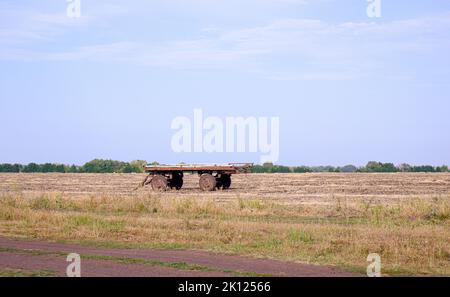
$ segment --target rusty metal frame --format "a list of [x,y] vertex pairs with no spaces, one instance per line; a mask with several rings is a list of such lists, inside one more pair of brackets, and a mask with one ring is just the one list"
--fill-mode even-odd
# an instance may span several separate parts
[[144,171],[147,173],[159,174],[159,173],[182,172],[196,172],[200,173],[209,172],[217,172],[230,174],[249,173],[253,163],[230,163],[228,164],[188,164],[166,165],[149,165],[145,166]]

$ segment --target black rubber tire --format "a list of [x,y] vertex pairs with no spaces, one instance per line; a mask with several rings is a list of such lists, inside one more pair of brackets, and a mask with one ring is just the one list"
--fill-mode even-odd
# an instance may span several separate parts
[[172,173],[172,177],[169,181],[169,186],[172,188],[176,188],[174,189],[179,190],[182,188],[183,184],[183,177],[182,173],[174,173],[173,175]]
[[231,185],[231,176],[229,175],[222,175],[221,177],[221,181],[222,187],[224,190],[227,189],[229,189]]

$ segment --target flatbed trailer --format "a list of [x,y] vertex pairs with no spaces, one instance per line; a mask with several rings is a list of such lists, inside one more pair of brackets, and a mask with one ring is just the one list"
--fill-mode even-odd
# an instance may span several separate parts
[[150,184],[153,190],[158,191],[165,191],[169,188],[179,190],[183,187],[183,178],[185,173],[199,174],[199,185],[201,190],[206,191],[213,191],[217,189],[229,189],[231,185],[231,175],[236,174],[249,173],[254,163],[230,163],[228,164],[189,164],[167,165],[148,165],[144,167],[144,171],[149,174],[141,184],[143,186]]

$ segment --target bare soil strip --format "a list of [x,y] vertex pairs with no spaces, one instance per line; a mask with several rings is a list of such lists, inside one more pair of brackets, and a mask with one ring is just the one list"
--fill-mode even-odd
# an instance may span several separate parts
[[[124,258],[153,260],[170,263],[179,262],[201,265],[210,268],[215,271],[203,271],[187,270],[138,264],[126,264],[108,260],[84,259],[82,255],[82,276],[157,276],[161,277],[170,276],[230,276],[237,275],[232,272],[253,273],[261,275],[284,276],[361,276],[355,273],[345,272],[335,268],[263,259],[255,259],[246,257],[214,254],[202,251],[180,250],[155,250],[133,249],[114,249],[91,247],[72,244],[55,243],[38,241],[28,241],[0,238],[0,247],[4,249],[16,249],[42,251],[58,253],[73,253]],[[7,251],[8,252],[0,252],[0,269],[48,270],[55,271],[57,275],[63,276],[68,263],[62,255],[41,255]]]
[[[142,276],[177,277],[187,277],[226,276],[230,276],[230,274],[221,272],[210,272],[182,270],[171,268],[145,265],[141,264],[124,264],[111,261],[87,259],[83,259],[81,269],[82,276],[89,277],[123,277]],[[51,271],[57,276],[66,276],[66,268],[68,264],[64,256],[36,255],[6,252],[0,252],[0,265],[1,269],[6,269],[11,270],[15,269],[29,271],[40,271],[44,270]]]

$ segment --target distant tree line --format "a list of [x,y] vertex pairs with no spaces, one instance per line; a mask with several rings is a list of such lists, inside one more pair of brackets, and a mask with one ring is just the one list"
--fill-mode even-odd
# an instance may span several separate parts
[[340,167],[330,166],[297,166],[291,167],[279,165],[275,165],[272,163],[265,163],[262,165],[254,165],[252,172],[257,173],[300,173],[323,172],[341,172],[345,173],[360,172],[373,173],[380,172],[378,173],[389,172],[449,172],[448,166],[434,166],[428,165],[414,166],[407,164],[401,164],[397,166],[392,163],[384,163],[373,161],[369,161],[366,166],[360,167],[352,165],[348,165]]
[[0,164],[0,172],[20,172],[29,173],[38,172],[45,173],[49,172],[70,173],[133,173],[131,172],[142,173],[147,162],[142,160],[138,160],[130,162],[125,162],[110,160],[95,159],[88,162],[81,166],[50,163],[39,164],[35,163],[29,163],[28,165],[16,164]]
[[[142,160],[137,160],[130,162],[126,162],[111,160],[94,159],[81,166],[50,163],[39,164],[35,163],[29,163],[28,165],[16,164],[0,164],[0,172],[23,172],[27,173],[38,172],[44,173],[49,172],[74,173],[142,173],[147,162]],[[340,167],[328,166],[296,166],[292,167],[280,165],[276,165],[272,163],[265,163],[262,165],[255,165],[252,170],[253,173],[299,173],[322,172],[341,172],[345,173],[360,172],[374,173],[377,172],[449,172],[448,166],[436,166],[427,165],[415,166],[407,164],[401,164],[397,166],[392,163],[384,163],[373,161],[369,161],[365,167],[359,167],[352,165],[348,165]],[[153,165],[158,164],[157,162],[152,162]]]
[[366,166],[359,169],[358,171],[363,172],[449,172],[449,168],[445,165],[441,166],[436,166],[426,165],[414,166],[404,163],[397,166],[391,163],[383,163],[374,161],[370,161]]

